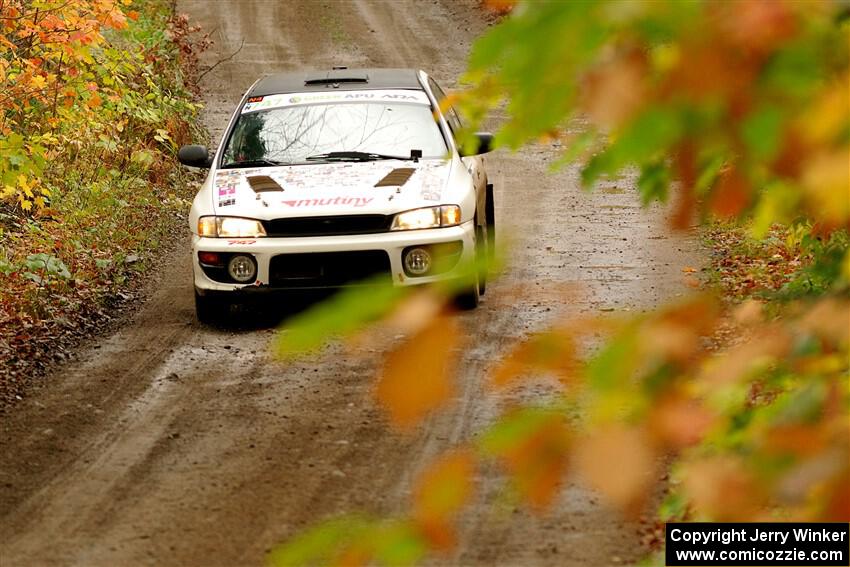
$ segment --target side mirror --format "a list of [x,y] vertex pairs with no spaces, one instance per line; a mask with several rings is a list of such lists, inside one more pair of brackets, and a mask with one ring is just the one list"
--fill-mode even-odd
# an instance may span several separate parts
[[199,145],[183,145],[178,152],[178,160],[184,165],[197,168],[209,168],[212,164],[212,160],[206,147]]
[[465,148],[461,147],[459,151],[460,155],[464,157],[483,154],[492,151],[494,137],[492,133],[486,132],[477,132],[470,139],[469,145],[478,147],[473,147]]

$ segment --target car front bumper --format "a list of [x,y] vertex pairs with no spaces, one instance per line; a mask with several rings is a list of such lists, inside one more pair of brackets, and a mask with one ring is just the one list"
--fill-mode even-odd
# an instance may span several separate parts
[[[398,286],[425,284],[437,281],[461,277],[466,265],[474,259],[475,241],[474,222],[470,221],[454,227],[357,235],[275,238],[213,238],[193,236],[192,251],[195,289],[201,294],[217,292],[244,291],[281,289],[303,289],[337,287],[317,282],[314,286],[307,280],[291,286],[274,281],[270,267],[273,258],[287,254],[336,253],[374,251],[384,251],[389,259],[389,272],[393,283]],[[402,262],[403,251],[410,246],[444,244],[454,242],[463,243],[459,260],[454,267],[438,274],[415,277],[406,274]],[[257,266],[257,276],[254,282],[244,284],[215,282],[204,270],[199,260],[199,252],[212,252],[229,255],[236,254],[245,254],[253,257]]]

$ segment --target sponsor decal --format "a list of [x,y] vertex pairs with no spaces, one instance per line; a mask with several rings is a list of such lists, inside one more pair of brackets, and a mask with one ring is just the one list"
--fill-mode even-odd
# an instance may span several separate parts
[[249,240],[228,240],[228,245],[251,245],[256,243],[257,241],[253,239]]
[[319,198],[292,200],[285,200],[281,202],[291,207],[313,207],[330,206],[349,205],[355,207],[362,207],[373,201],[373,197],[348,197],[336,196],[338,197]]
[[421,177],[421,184],[420,195],[422,199],[430,201],[441,201],[444,183],[442,178],[429,171],[427,172],[423,171]]
[[236,187],[233,185],[226,185],[218,187],[218,193],[219,197],[231,195],[235,195],[236,191]]
[[431,104],[425,92],[410,90],[371,90],[369,91],[346,91],[330,93],[301,93],[297,95],[288,94],[274,95],[262,97],[251,97],[243,107],[241,113],[247,113],[262,110],[307,104],[312,104],[332,102],[375,101],[393,101],[423,104]]
[[224,207],[233,205],[236,203],[236,199],[231,197],[231,198],[219,201],[218,204],[219,207]]

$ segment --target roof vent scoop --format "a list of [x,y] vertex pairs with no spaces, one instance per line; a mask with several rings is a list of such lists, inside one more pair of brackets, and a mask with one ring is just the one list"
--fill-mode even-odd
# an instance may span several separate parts
[[333,71],[327,72],[324,76],[320,75],[306,78],[304,82],[305,86],[335,85],[344,84],[365,84],[369,82],[369,78],[367,74],[361,72],[349,71],[346,69],[334,69]]
[[410,178],[416,170],[413,168],[398,168],[393,170],[375,184],[375,187],[400,186],[404,185]]

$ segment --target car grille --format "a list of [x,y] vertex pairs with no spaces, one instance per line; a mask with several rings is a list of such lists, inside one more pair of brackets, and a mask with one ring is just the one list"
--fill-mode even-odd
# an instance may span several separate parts
[[370,283],[392,283],[390,258],[385,251],[373,250],[371,251],[360,251],[316,253],[283,254],[272,257],[270,264],[270,287],[283,288],[337,287],[354,284],[368,279]]
[[290,237],[323,236],[380,233],[389,231],[392,221],[392,216],[380,215],[342,215],[337,216],[303,217],[276,219],[264,222],[264,227],[269,237]]

